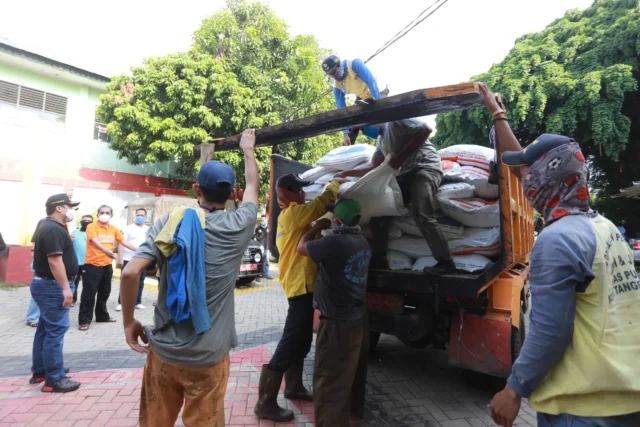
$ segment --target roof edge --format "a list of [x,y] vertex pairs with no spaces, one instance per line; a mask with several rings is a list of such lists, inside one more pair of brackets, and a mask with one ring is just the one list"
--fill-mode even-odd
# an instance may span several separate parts
[[50,58],[25,50],[0,42],[0,50],[17,56],[21,56],[31,60],[65,70],[80,76],[104,83],[108,83],[111,79],[105,76],[54,60]]

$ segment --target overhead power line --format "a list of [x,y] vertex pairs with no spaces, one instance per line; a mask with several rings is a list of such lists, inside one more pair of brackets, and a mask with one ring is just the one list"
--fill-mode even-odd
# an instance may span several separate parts
[[[412,21],[395,35],[380,48],[371,56],[364,62],[366,63],[370,61],[399,40],[421,23],[432,15],[441,7],[449,1],[447,0],[437,0],[424,10]],[[437,6],[432,12],[420,19],[423,15],[436,5]]]

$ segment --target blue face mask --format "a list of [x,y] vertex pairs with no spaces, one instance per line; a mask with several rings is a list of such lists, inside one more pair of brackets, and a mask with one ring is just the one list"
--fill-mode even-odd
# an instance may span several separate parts
[[138,225],[140,225],[144,224],[145,220],[145,217],[141,216],[136,216],[135,219],[135,223]]

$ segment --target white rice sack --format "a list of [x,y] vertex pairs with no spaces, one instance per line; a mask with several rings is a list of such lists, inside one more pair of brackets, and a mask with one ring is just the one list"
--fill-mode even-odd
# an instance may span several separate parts
[[492,201],[476,198],[474,199],[440,199],[441,210],[444,214],[458,221],[464,225],[470,227],[485,228],[498,227],[500,224],[500,210],[498,201]]
[[434,257],[430,256],[425,256],[427,257],[421,257],[416,260],[414,264],[412,269],[415,271],[422,271],[427,267],[434,267],[437,263],[437,262]]
[[395,177],[395,170],[388,165],[387,160],[383,164],[366,174],[356,182],[345,183],[340,186],[339,193],[339,198],[346,199],[353,199],[359,202],[361,207],[362,217],[366,218],[388,216],[402,216],[409,212],[404,205],[401,191]]
[[366,144],[354,144],[356,145],[338,147],[328,153],[316,162],[316,166],[320,166],[340,170],[344,170],[351,169],[361,164],[370,160],[375,150],[374,146]]
[[438,153],[442,160],[446,160],[456,162],[462,166],[472,166],[489,171],[491,162],[495,160],[495,150],[491,148],[475,145],[466,145],[456,145],[444,148],[438,151]]
[[[437,228],[442,232],[443,236],[447,241],[449,240],[458,239],[462,237],[464,231],[464,227],[462,224],[455,220],[442,215],[436,215],[436,219],[438,220]],[[394,218],[391,222],[399,227],[402,232],[411,236],[422,237],[422,234],[420,230],[417,226],[414,218],[412,214],[406,215],[406,216]]]
[[322,184],[324,185],[330,183],[338,172],[336,170],[335,172],[331,172],[320,177],[314,182],[317,184]]
[[[464,230],[463,238],[450,242],[450,246],[452,255],[469,255],[476,254],[488,256],[497,256],[502,250],[499,227],[491,228],[468,228]],[[456,247],[451,247],[453,243]]]
[[305,201],[312,201],[323,193],[327,185],[325,184],[313,184],[307,187],[303,187],[303,191],[305,192]]
[[413,264],[412,260],[406,255],[402,253],[395,251],[389,250],[387,253],[387,259],[390,270],[410,270]]
[[494,184],[489,184],[489,171],[472,166],[461,166],[460,169],[453,170],[449,173],[444,173],[444,181],[464,182],[474,186],[476,196],[490,200],[497,199],[499,196],[498,186]]
[[403,235],[402,237],[388,242],[388,250],[396,251],[402,253],[411,258],[416,259],[426,256],[432,256],[431,250],[423,237],[418,237]]
[[462,199],[466,199],[475,197],[475,188],[473,185],[463,182],[457,182],[455,183],[448,183],[440,186],[437,192],[437,197],[447,199],[455,198]]
[[481,255],[460,255],[452,257],[457,269],[464,271],[471,272],[471,273],[484,270],[491,264],[491,260],[485,256]]
[[443,173],[445,181],[452,181],[456,182],[461,180],[461,165],[455,162],[450,161],[446,160],[441,160],[441,166]]
[[332,170],[328,168],[322,167],[315,167],[297,175],[301,180],[308,181],[312,183],[315,183],[317,179],[331,172]]
[[[491,264],[491,260],[483,255],[461,255],[452,257],[457,269],[463,271],[469,272],[471,273],[484,270]],[[423,271],[425,267],[434,267],[438,262],[432,257],[421,257],[414,262],[413,270],[418,271]]]
[[[392,240],[400,238],[402,236],[402,232],[400,228],[395,224],[391,223],[388,230],[388,240]],[[368,224],[361,227],[361,232],[364,237],[369,238],[373,238],[373,234]]]

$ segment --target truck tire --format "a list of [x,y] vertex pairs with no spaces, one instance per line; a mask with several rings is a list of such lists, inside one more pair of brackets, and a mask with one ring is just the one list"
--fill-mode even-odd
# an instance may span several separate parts
[[376,348],[380,338],[381,334],[380,332],[373,331],[369,331],[369,349],[371,354],[375,353]]
[[513,364],[519,355],[523,345],[526,336],[526,332],[524,312],[520,309],[519,320],[519,328],[515,328],[512,324],[511,329],[511,352],[512,362]]
[[422,349],[426,347],[428,345],[432,343],[432,338],[430,335],[426,335],[426,336],[418,340],[410,340],[403,338],[399,338],[402,343],[407,346],[411,348],[418,349]]

